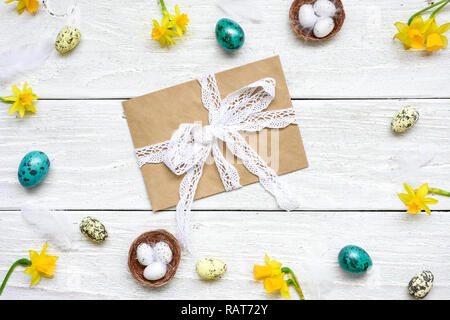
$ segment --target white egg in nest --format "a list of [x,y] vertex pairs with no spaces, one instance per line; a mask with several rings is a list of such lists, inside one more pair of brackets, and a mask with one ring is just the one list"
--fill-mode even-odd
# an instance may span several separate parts
[[335,26],[333,19],[330,17],[321,17],[317,22],[314,27],[313,32],[315,37],[319,38],[323,38],[330,34],[333,30]]
[[145,279],[153,281],[156,280],[163,278],[167,271],[167,266],[163,263],[156,261],[149,265],[144,269],[144,271],[143,275]]
[[173,257],[173,255],[169,245],[165,242],[160,242],[156,243],[153,249],[156,255],[157,259],[161,262],[166,264],[170,263]]
[[137,247],[136,252],[137,259],[141,265],[147,266],[151,264],[155,259],[154,255],[154,251],[150,245],[146,243],[142,243]]
[[315,15],[313,7],[311,4],[305,4],[300,7],[298,16],[299,18],[299,22],[303,28],[313,28],[316,22],[317,22],[318,16]]
[[336,12],[336,8],[334,4],[331,1],[327,0],[319,0],[314,3],[314,4],[313,8],[316,15],[322,17],[332,17],[334,16]]

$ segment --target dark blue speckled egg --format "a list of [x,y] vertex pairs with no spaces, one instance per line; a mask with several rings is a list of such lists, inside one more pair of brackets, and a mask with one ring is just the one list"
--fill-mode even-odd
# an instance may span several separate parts
[[223,18],[217,22],[216,29],[216,36],[217,40],[222,47],[226,50],[232,52],[237,50],[243,46],[245,39],[244,32],[240,25],[231,19]]
[[358,274],[366,272],[372,265],[372,261],[370,257],[367,252],[363,249],[357,246],[353,245],[348,245],[341,249],[338,256],[339,263],[342,268],[346,271],[350,273],[354,273]]
[[25,155],[20,164],[18,171],[18,177],[19,181],[23,187],[27,188],[31,188],[41,183],[47,175],[50,168],[50,161],[47,155],[40,151],[33,151]]

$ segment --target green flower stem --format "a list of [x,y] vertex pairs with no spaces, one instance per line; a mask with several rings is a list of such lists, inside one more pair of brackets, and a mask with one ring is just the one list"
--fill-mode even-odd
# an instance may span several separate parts
[[302,290],[298,281],[297,278],[294,273],[291,269],[287,267],[283,267],[282,269],[281,267],[281,271],[285,273],[288,273],[292,278],[288,280],[288,284],[293,284],[295,289],[297,292],[300,298],[300,300],[305,300]]
[[429,188],[429,192],[433,194],[437,194],[445,196],[449,196],[450,198],[450,192],[440,189],[436,188]]
[[408,21],[408,25],[410,25],[413,19],[417,16],[424,12],[445,2],[447,2],[445,5],[449,2],[447,1],[449,0],[442,0],[438,2],[437,2],[434,4],[427,7],[426,8],[419,11],[412,15]]
[[163,0],[160,0],[160,3],[162,7],[163,14],[166,15],[166,14],[168,15],[169,13]]
[[450,1],[450,0],[447,0],[445,3],[434,11],[432,13],[430,16],[430,18],[434,18],[434,16],[446,6]]
[[31,265],[31,261],[27,259],[23,258],[25,259],[20,259],[13,263],[13,264],[10,268],[5,277],[0,288],[0,295],[1,295],[3,291],[10,276],[17,265],[27,266],[27,267]]

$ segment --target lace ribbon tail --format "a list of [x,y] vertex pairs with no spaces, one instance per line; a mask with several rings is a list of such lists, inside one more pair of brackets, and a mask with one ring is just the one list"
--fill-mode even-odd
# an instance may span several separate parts
[[198,183],[202,175],[204,160],[201,163],[193,166],[186,174],[182,180],[180,187],[180,199],[178,203],[176,208],[177,228],[177,233],[176,235],[183,249],[190,252],[189,247],[190,222],[191,212],[191,208],[197,188]]
[[274,196],[281,209],[289,211],[298,208],[300,204],[296,197],[291,191],[287,185],[281,182],[273,169],[269,167],[259,155],[253,150],[239,133],[235,132],[229,132],[226,137],[226,142],[228,147],[237,157],[241,159],[245,167],[252,173],[259,177],[261,185],[270,193]]

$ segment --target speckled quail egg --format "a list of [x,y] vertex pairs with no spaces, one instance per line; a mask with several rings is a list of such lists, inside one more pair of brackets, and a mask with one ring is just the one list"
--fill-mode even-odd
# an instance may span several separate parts
[[158,260],[163,263],[166,264],[170,263],[172,259],[173,255],[169,245],[165,242],[157,242],[153,248],[153,249]]
[[141,265],[147,266],[151,264],[154,260],[154,251],[150,245],[146,243],[142,243],[137,247],[136,252],[137,259]]
[[86,217],[81,221],[80,226],[80,231],[88,238],[94,242],[99,243],[105,241],[108,236],[108,235],[107,231],[104,225],[98,220],[94,218],[90,217]]
[[321,17],[332,17],[334,16],[336,12],[336,8],[334,4],[331,1],[327,0],[319,0],[315,2],[313,7],[314,9],[315,14]]
[[335,26],[334,21],[331,17],[321,17],[317,22],[314,27],[313,31],[314,35],[318,38],[322,38],[325,37],[330,34],[333,30]]
[[160,262],[156,261],[147,266],[144,270],[144,271],[143,275],[145,279],[153,281],[156,280],[163,278],[167,271],[167,266],[164,264]]
[[202,280],[214,280],[219,278],[225,273],[227,269],[227,265],[222,261],[218,259],[214,258],[203,258],[197,262],[196,271]]
[[419,118],[419,114],[417,110],[413,107],[409,106],[406,106],[397,112],[394,117],[391,123],[391,130],[397,133],[401,133],[407,130],[413,126],[415,125]]
[[434,276],[431,271],[422,271],[412,278],[410,282],[409,281],[408,290],[409,294],[414,297],[419,299],[423,298],[428,294],[431,289],[433,285],[434,280]]
[[70,26],[65,26],[58,34],[56,39],[55,42],[55,46],[56,50],[62,54],[64,54],[72,50],[76,47],[77,47],[81,40],[81,33],[77,28]]
[[298,16],[299,18],[299,22],[302,26],[304,28],[313,28],[319,17],[315,15],[313,7],[311,4],[305,4],[300,7]]

